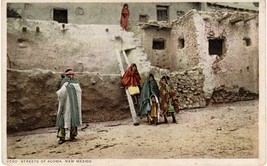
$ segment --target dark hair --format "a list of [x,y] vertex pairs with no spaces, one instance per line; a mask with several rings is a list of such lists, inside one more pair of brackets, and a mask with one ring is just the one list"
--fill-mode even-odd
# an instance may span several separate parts
[[165,76],[166,79],[169,80],[170,80],[169,76]]
[[127,5],[128,8],[128,4],[126,2],[123,6],[124,9]]
[[164,79],[166,82],[167,80],[166,76],[162,76],[161,80],[162,80]]
[[65,73],[72,70],[74,69],[67,69],[65,72]]
[[149,79],[151,76],[154,80],[154,76],[151,72],[149,75]]
[[131,64],[132,68],[134,65],[137,69],[137,65],[134,63]]

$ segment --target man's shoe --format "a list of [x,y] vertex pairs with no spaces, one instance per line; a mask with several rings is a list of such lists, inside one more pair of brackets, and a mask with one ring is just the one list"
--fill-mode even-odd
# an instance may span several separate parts
[[70,141],[72,142],[76,142],[77,140],[75,137],[71,137]]
[[64,139],[60,139],[58,142],[60,144],[62,144],[66,141]]

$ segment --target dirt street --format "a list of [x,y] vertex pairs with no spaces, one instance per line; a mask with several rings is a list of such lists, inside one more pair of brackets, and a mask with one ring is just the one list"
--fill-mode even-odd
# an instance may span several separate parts
[[78,134],[77,142],[72,142],[68,141],[59,146],[56,136],[56,128],[48,128],[31,131],[12,134],[7,136],[7,155],[9,159],[107,159],[129,159],[144,158],[161,159],[202,158],[258,158],[258,100],[252,100],[228,104],[214,105],[206,108],[181,111],[177,116],[178,124],[171,123],[171,116],[168,124],[150,125],[146,124],[146,118],[141,119],[139,127],[132,125],[131,119],[108,122],[83,124]]

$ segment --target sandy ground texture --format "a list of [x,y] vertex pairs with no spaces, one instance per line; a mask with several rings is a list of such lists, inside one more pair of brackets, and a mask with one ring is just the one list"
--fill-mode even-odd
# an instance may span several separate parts
[[258,100],[239,102],[228,104],[214,105],[206,108],[181,111],[177,116],[178,124],[171,123],[171,116],[168,124],[148,125],[145,118],[141,119],[139,127],[132,125],[131,119],[108,122],[83,124],[80,130],[76,142],[67,141],[59,146],[56,136],[56,128],[48,128],[25,132],[16,133],[7,136],[7,155],[8,159],[107,159],[131,159],[142,158],[163,159],[172,158],[176,159],[185,158],[258,158]]

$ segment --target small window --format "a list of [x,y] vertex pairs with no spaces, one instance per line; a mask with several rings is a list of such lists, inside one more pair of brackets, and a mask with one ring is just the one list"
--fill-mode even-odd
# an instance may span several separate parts
[[146,15],[140,14],[139,17],[139,22],[148,22],[148,15]]
[[160,50],[165,49],[165,39],[153,39],[153,44],[152,48],[155,49]]
[[168,21],[168,6],[163,6],[157,5],[157,20],[160,21]]
[[251,39],[247,37],[244,37],[243,39],[246,46],[250,46],[251,44]]
[[179,38],[178,41],[178,46],[180,49],[184,48],[184,38]]
[[224,39],[218,38],[214,38],[216,39],[209,39],[209,54],[212,55],[216,55],[220,56],[224,54]]
[[60,23],[68,23],[68,16],[67,18],[68,14],[68,11],[65,9],[53,9],[53,20],[54,20]]

